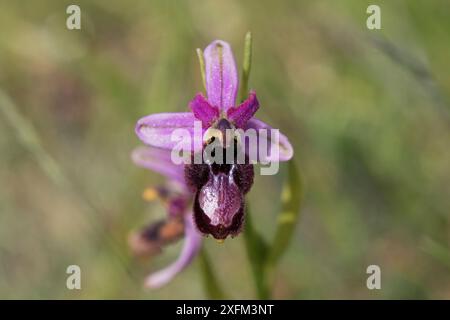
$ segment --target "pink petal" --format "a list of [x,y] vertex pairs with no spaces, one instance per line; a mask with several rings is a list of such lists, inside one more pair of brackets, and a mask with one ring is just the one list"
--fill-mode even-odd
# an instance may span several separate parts
[[234,123],[236,127],[240,128],[244,128],[246,124],[253,116],[259,108],[259,103],[257,99],[255,91],[251,91],[249,97],[242,103],[239,106],[228,109],[227,114],[228,119]]
[[139,166],[159,173],[167,177],[171,180],[175,180],[185,186],[184,171],[184,165],[175,165],[171,159],[171,154],[170,150],[157,148],[146,146],[140,146],[142,147],[135,148],[132,153],[131,156],[134,163]]
[[191,109],[195,116],[198,120],[202,121],[203,126],[207,128],[211,126],[211,125],[219,116],[219,111],[217,107],[211,106],[204,96],[199,92],[189,104],[190,109]]
[[223,111],[235,105],[236,98],[238,87],[238,75],[235,62],[231,48],[229,44],[220,40],[213,41],[205,50],[204,54],[206,78],[206,88],[208,99],[211,105],[216,106]]
[[[195,118],[194,114],[190,112],[183,113],[161,113],[149,115],[138,120],[135,129],[137,136],[145,143],[151,146],[161,148],[173,150],[175,146],[179,146],[181,136],[190,136],[191,144],[191,151],[201,148],[201,145],[194,145],[194,133],[196,133],[195,137],[198,141],[202,141],[203,130],[197,133],[194,130],[194,125],[195,121],[199,122],[199,126],[201,127],[201,123]],[[177,134],[173,134],[175,130],[177,130]]]
[[[258,161],[265,163],[270,162],[283,161],[287,161],[291,159],[293,155],[293,150],[292,146],[288,140],[286,136],[259,119],[253,118],[247,122],[246,129],[255,129],[258,139],[258,144],[249,148],[254,150],[252,151],[257,151],[258,157]],[[260,151],[262,139],[267,142],[267,147],[266,152],[262,152],[263,156],[260,155]],[[272,136],[278,136],[278,143],[274,140]],[[250,150],[246,147],[246,151],[249,155]],[[276,130],[278,132],[271,132],[271,130]],[[266,135],[262,134],[267,131]],[[264,128],[266,130],[259,131]]]
[[193,258],[197,255],[199,250],[201,246],[202,235],[198,232],[194,226],[192,213],[188,213],[185,217],[185,238],[183,247],[181,253],[177,260],[167,267],[148,276],[145,282],[145,286],[151,288],[158,288],[166,284],[172,280],[177,274],[183,270],[192,262]]

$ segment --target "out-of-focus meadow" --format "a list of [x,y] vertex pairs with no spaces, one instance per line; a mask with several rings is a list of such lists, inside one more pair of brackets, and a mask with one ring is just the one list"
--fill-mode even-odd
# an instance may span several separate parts
[[[446,0],[418,1],[294,1],[146,1],[1,1],[0,6],[0,298],[146,298],[205,298],[197,261],[165,287],[156,291],[143,290],[144,275],[176,259],[182,243],[176,244],[152,260],[134,260],[127,247],[128,232],[165,215],[162,205],[142,200],[143,188],[163,182],[161,176],[134,166],[129,157],[132,149],[141,144],[133,132],[137,118],[155,112],[186,110],[188,101],[203,88],[195,50],[218,38],[231,42],[238,64],[242,61],[245,32],[252,30],[254,41],[250,87],[256,88],[261,104],[258,116],[283,131],[295,147],[295,160],[301,169],[305,188],[301,216],[294,238],[277,271],[274,297],[293,299],[330,298],[450,298],[449,208],[450,204],[450,3]],[[204,242],[217,275],[231,298],[252,298],[256,295],[241,235],[220,244],[209,238]],[[286,168],[284,164],[277,176],[258,176],[249,197],[255,226],[269,240],[273,235]],[[382,9],[382,31],[366,29],[366,6],[377,3]],[[82,291],[66,289],[66,268],[75,263],[82,269]],[[74,2],[81,7],[82,30],[66,29],[66,7]],[[368,290],[366,268],[373,263],[382,267],[382,290]]]

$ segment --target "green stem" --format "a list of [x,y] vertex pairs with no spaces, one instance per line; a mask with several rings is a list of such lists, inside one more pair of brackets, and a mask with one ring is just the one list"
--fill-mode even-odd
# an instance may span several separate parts
[[287,180],[283,187],[281,196],[282,204],[282,209],[278,216],[277,229],[267,259],[267,263],[273,266],[278,262],[281,257],[286,251],[293,236],[297,222],[299,218],[303,193],[301,176],[294,160],[288,161],[288,173]]
[[249,259],[258,299],[270,299],[270,291],[267,280],[266,274],[265,261],[267,256],[268,248],[264,240],[254,228],[253,223],[248,205],[247,204],[244,238],[247,254]]
[[205,291],[209,299],[224,299],[225,295],[219,283],[211,265],[210,260],[205,248],[201,248],[199,256],[200,266],[202,273],[203,282]]
[[197,55],[199,60],[201,74],[204,88],[206,92],[206,76],[205,67],[204,56],[202,51],[199,47],[196,51],[197,51]]
[[274,276],[277,264],[282,256],[286,251],[294,235],[296,225],[300,216],[300,212],[303,193],[301,175],[294,160],[288,161],[288,174],[281,195],[282,205],[282,209],[278,216],[277,229],[274,237],[266,256],[264,268],[264,275],[268,286],[271,287],[274,281]]
[[[254,229],[250,211],[247,204],[244,238],[247,254],[249,259],[258,299],[270,299],[270,287],[269,289],[266,273],[267,271],[265,262],[267,258],[268,251],[268,247],[266,243],[259,233]],[[240,86],[240,101],[244,101],[247,97],[249,89],[248,88],[248,84],[251,67],[252,51],[252,33],[248,31],[245,37],[244,52]]]
[[252,35],[250,31],[246,33],[245,40],[244,49],[243,68],[241,77],[240,94],[240,101],[244,101],[247,97],[248,93],[248,82],[251,68],[252,50]]

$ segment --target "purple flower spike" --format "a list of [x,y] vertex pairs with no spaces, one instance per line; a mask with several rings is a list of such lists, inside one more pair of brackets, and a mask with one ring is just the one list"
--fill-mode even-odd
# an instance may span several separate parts
[[[231,236],[235,236],[241,232],[245,214],[245,196],[253,184],[254,170],[249,158],[254,152],[257,156],[257,160],[264,163],[271,162],[286,161],[292,158],[293,150],[287,138],[264,122],[253,117],[260,106],[255,91],[251,91],[247,100],[236,106],[236,97],[239,84],[235,61],[229,44],[223,41],[215,40],[204,50],[205,76],[207,98],[198,93],[189,104],[190,112],[153,114],[142,118],[137,122],[135,130],[138,137],[149,146],[136,149],[132,154],[132,159],[137,165],[161,173],[169,179],[170,185],[166,188],[150,189],[143,195],[147,199],[160,198],[165,203],[167,210],[167,218],[152,224],[130,237],[130,245],[136,254],[155,254],[161,252],[165,246],[176,241],[184,235],[184,246],[178,259],[167,267],[148,276],[145,283],[147,287],[154,288],[163,286],[188,265],[198,253],[201,245],[202,233],[221,240]],[[172,162],[171,152],[179,143],[178,137],[188,133],[192,139],[191,150],[192,159],[218,142],[223,154],[239,144],[238,137],[247,129],[254,129],[258,143],[241,149],[233,151],[231,163],[219,158],[200,163],[177,165]],[[201,121],[202,130],[194,130],[194,121]],[[231,141],[223,133],[232,130]],[[245,160],[242,164],[236,160],[243,155]],[[209,129],[207,137],[203,142],[203,134]]]
[[208,99],[211,105],[215,106],[222,110],[226,110],[234,106],[235,106],[236,97],[239,84],[237,71],[235,62],[231,48],[229,44],[220,40],[215,40],[205,49],[204,53],[206,80],[206,88]]
[[195,117],[201,121],[203,126],[207,128],[211,126],[215,120],[217,120],[219,116],[219,109],[216,107],[210,105],[203,95],[199,93],[194,98],[189,104],[189,106],[193,113]]
[[[193,209],[186,224],[186,244],[180,259],[166,270],[148,279],[147,284],[152,287],[161,285],[166,282],[191,260],[196,248],[193,234],[198,231],[207,235],[211,234],[215,239],[222,239],[239,234],[242,228],[245,214],[245,196],[252,186],[254,173],[252,164],[255,160],[264,163],[286,161],[293,157],[293,149],[286,136],[280,133],[264,122],[254,117],[260,105],[254,90],[250,91],[248,98],[240,104],[236,106],[236,98],[239,85],[237,69],[230,45],[222,40],[215,40],[205,48],[203,55],[205,71],[206,97],[199,93],[187,104],[191,112],[155,114],[147,116],[139,120],[136,126],[136,134],[146,145],[161,148],[157,151],[150,149],[141,149],[133,153],[133,159],[138,165],[160,172],[183,186],[185,194],[192,201]],[[170,162],[170,150],[178,150],[180,141],[176,138],[184,135],[177,129],[182,129],[191,136],[190,154],[194,160],[199,154],[204,162],[192,162],[183,166],[176,166]],[[231,161],[222,159],[216,154],[206,161],[202,154],[218,144],[218,150],[225,154],[234,147],[239,150],[232,151]],[[170,211],[178,212],[179,204],[172,201]],[[194,124],[198,120],[202,125],[201,130],[194,130]],[[251,145],[243,143],[251,137],[255,138]],[[192,223],[192,217],[197,229],[189,227]],[[183,145],[183,152],[190,145]],[[184,174],[180,174],[182,167]],[[182,200],[181,207],[185,206]]]
[[235,107],[228,109],[227,114],[228,119],[233,122],[237,128],[244,128],[247,123],[253,116],[259,108],[259,103],[257,99],[255,91],[252,90],[250,93],[249,98],[242,103],[237,107]]

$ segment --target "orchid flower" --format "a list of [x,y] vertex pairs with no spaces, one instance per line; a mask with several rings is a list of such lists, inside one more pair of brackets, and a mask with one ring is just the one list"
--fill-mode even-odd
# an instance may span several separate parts
[[137,165],[160,173],[168,178],[169,182],[167,186],[145,190],[143,197],[149,201],[158,198],[166,204],[167,212],[167,218],[147,226],[138,232],[132,233],[129,239],[130,246],[134,253],[138,255],[154,255],[160,253],[165,246],[178,240],[184,235],[184,244],[181,253],[177,260],[167,267],[148,276],[144,284],[150,288],[157,288],[162,286],[169,282],[174,276],[186,268],[192,261],[199,251],[202,238],[194,226],[192,212],[189,207],[192,197],[184,182],[184,171],[182,166],[173,164],[170,157],[170,153],[167,150],[149,147],[137,147],[132,154],[132,159]]
[[[196,95],[189,104],[190,112],[166,113],[152,114],[138,120],[135,130],[138,137],[146,144],[150,146],[171,150],[176,147],[177,142],[172,138],[176,129],[185,129],[195,138],[194,122],[201,122],[203,141],[200,148],[204,148],[215,139],[224,142],[226,130],[239,130],[255,129],[259,140],[264,139],[265,145],[269,147],[268,158],[258,160],[287,161],[293,156],[293,149],[285,135],[279,134],[279,139],[274,140],[266,135],[259,135],[260,129],[274,129],[267,124],[253,116],[259,108],[259,103],[255,91],[251,90],[247,99],[236,106],[236,98],[239,85],[237,69],[231,48],[229,44],[220,40],[214,40],[204,51],[203,58],[205,70],[205,83],[207,98],[201,92]],[[244,218],[244,196],[250,189],[253,182],[253,165],[249,163],[237,164],[202,163],[185,165],[185,178],[186,184],[194,194],[194,203],[193,208],[194,220],[198,230],[204,234],[210,234],[217,239],[225,239],[228,235],[235,236],[241,231]],[[191,150],[192,153],[200,152],[194,143]],[[223,144],[223,149],[227,148],[227,144]]]

